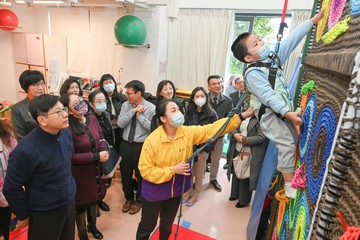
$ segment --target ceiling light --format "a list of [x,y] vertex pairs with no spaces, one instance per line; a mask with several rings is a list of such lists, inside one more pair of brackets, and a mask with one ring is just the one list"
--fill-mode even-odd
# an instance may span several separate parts
[[16,3],[21,3],[36,4],[61,4],[65,2],[62,1],[43,1],[37,0],[39,1],[33,0],[35,1],[29,0],[15,0]]
[[4,1],[0,1],[0,5],[7,6],[11,6],[11,2],[6,2],[6,0],[2,0]]

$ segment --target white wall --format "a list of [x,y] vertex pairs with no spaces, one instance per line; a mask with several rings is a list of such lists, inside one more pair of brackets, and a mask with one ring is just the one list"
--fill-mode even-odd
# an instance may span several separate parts
[[[0,93],[0,100],[6,100],[14,103],[17,102],[17,92],[16,92],[18,81],[15,76],[15,62],[13,54],[12,41],[12,32],[0,30]],[[33,10],[30,8],[19,6],[14,6],[6,9],[13,11],[17,15],[19,22],[20,27],[13,31],[20,32],[25,32],[23,31],[34,32]],[[4,6],[0,8],[5,8]]]
[[165,73],[159,74],[159,65],[160,61],[164,62],[166,58],[165,57],[167,50],[167,41],[165,41],[166,37],[164,34],[159,34],[163,29],[166,23],[164,23],[165,8],[161,7],[153,10],[136,9],[134,14],[144,22],[147,32],[147,36],[144,44],[150,44],[150,48],[124,48],[124,64],[122,78],[123,85],[132,80],[136,79],[142,81],[145,85],[146,91],[155,94],[157,85],[161,77],[165,77]]

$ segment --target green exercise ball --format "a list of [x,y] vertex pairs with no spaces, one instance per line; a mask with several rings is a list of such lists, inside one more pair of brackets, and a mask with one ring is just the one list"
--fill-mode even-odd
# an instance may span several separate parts
[[144,43],[146,36],[146,30],[145,25],[142,20],[135,16],[130,15],[126,15],[118,19],[114,27],[114,31],[116,39],[117,39],[118,43],[123,44],[128,44],[141,45]]

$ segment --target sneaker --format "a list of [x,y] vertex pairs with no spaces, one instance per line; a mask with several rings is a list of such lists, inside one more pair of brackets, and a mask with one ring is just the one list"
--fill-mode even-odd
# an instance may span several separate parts
[[285,193],[286,197],[288,197],[290,199],[295,199],[296,197],[297,191],[298,190],[292,187],[291,186],[291,182],[285,182]]

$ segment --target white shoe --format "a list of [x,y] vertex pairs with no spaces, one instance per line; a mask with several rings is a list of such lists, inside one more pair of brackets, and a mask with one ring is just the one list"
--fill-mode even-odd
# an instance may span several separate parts
[[285,194],[288,198],[293,199],[297,198],[296,197],[297,189],[293,188],[292,186],[291,188],[291,182],[285,182]]

